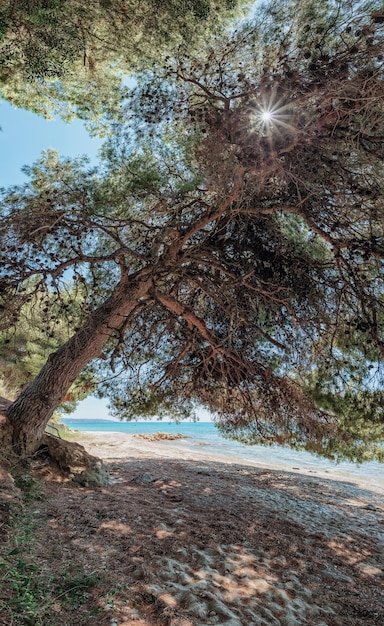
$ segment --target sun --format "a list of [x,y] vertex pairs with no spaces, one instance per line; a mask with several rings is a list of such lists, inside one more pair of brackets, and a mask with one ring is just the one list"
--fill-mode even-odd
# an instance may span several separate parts
[[302,116],[297,106],[285,92],[279,93],[278,88],[270,88],[260,92],[250,101],[250,105],[247,109],[247,120],[250,132],[260,136],[278,140],[280,137],[293,136],[297,134],[297,121],[298,115]]
[[273,116],[273,112],[270,110],[264,110],[262,111],[261,112],[261,120],[265,123],[266,123],[272,120]]

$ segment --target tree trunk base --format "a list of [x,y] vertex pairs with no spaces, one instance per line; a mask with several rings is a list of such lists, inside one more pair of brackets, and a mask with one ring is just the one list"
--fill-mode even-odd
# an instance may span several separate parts
[[64,473],[65,477],[70,479],[82,486],[91,487],[108,485],[110,481],[109,473],[102,460],[89,454],[84,447],[75,442],[69,442],[45,433],[42,439],[38,450],[36,451],[35,456],[47,457]]
[[7,475],[7,484],[13,480],[6,470],[12,467],[16,467],[23,463],[33,469],[34,461],[46,459],[61,472],[64,478],[68,478],[80,485],[90,487],[106,485],[110,483],[110,476],[102,460],[87,453],[84,447],[77,443],[64,440],[46,433],[36,445],[36,450],[26,458],[17,455],[12,443],[12,425],[5,415],[7,409],[13,402],[0,397],[0,462]]

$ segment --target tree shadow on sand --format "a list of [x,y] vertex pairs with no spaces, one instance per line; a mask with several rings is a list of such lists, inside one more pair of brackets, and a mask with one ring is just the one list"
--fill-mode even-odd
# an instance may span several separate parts
[[[97,612],[97,626],[123,625],[204,626],[211,624],[227,626],[296,626],[310,624],[314,626],[378,626],[384,623],[383,586],[384,507],[378,494],[349,482],[225,463],[146,458],[132,461],[113,459],[108,462],[113,481],[111,485],[90,489],[70,484],[46,483],[50,498],[40,509],[36,548],[38,558],[55,569],[58,576],[69,567],[103,572],[103,580],[92,589],[74,614],[63,601],[57,603],[66,624],[90,624],[90,614]],[[59,543],[63,549],[53,552]]]

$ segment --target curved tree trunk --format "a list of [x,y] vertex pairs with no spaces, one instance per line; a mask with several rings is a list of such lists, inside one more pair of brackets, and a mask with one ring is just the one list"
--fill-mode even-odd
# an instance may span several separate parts
[[34,380],[5,411],[12,428],[12,445],[18,456],[26,456],[34,452],[42,439],[46,425],[55,410],[60,404],[72,383],[91,360],[100,356],[102,347],[115,330],[121,326],[123,317],[129,315],[150,290],[152,282],[148,275],[139,279],[121,282],[106,302],[93,312],[85,323],[63,346],[49,356],[48,360]]

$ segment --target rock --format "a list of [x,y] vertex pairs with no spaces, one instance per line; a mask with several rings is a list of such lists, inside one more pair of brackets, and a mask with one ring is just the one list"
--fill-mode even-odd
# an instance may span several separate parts
[[94,463],[79,474],[74,474],[73,481],[82,486],[89,487],[100,486],[104,486],[110,484],[111,482],[110,476],[108,471],[105,466],[101,460],[96,460]]
[[45,433],[40,450],[45,448],[49,456],[68,477],[78,484],[89,487],[98,486],[104,486],[110,484],[110,478],[109,473],[102,460],[89,454],[82,445],[74,442],[69,442]]
[[144,434],[140,434],[134,435],[135,437],[153,442],[153,441],[166,440],[175,440],[188,438],[187,436],[177,433],[173,433],[155,432],[157,433]]
[[148,472],[144,472],[139,474],[133,478],[131,482],[133,482],[139,484],[151,483],[155,481],[156,480],[153,476],[153,475]]

